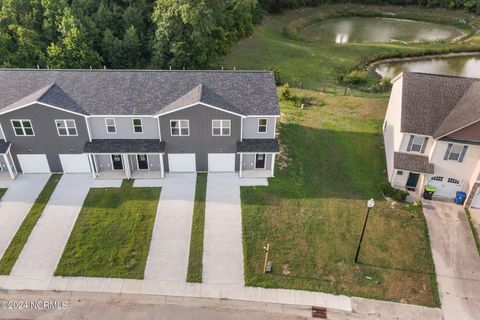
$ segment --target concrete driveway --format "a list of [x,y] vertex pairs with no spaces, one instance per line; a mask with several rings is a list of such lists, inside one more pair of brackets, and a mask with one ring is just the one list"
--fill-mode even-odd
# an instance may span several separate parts
[[0,258],[2,257],[21,224],[38,196],[49,179],[50,174],[21,174],[9,186],[0,203]]
[[450,203],[426,201],[425,199],[423,209],[428,225],[433,256],[439,287],[443,315],[445,320],[453,320],[462,319],[467,320],[480,319],[480,257],[476,248],[470,227],[466,218],[466,214],[463,207]]
[[204,241],[203,266],[203,272],[202,279],[203,283],[212,284],[229,284],[243,286],[244,282],[243,252],[242,245],[242,226],[240,192],[239,178],[237,174],[231,173],[209,173],[207,180]]

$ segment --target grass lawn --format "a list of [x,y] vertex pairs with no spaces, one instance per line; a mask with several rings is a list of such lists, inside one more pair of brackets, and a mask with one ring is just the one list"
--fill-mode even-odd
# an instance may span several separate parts
[[[310,96],[317,100],[317,106],[301,109],[282,103],[281,108],[282,114],[279,129],[282,151],[278,158],[275,178],[271,179],[269,187],[241,187],[245,265],[246,285],[312,290],[433,306],[439,306],[438,295],[426,224],[421,209],[402,204],[391,204],[382,198],[378,185],[385,180],[385,163],[381,128],[387,102],[386,98],[367,98],[336,96],[295,89],[296,94]],[[366,200],[372,197],[376,199],[376,206],[371,212],[361,250],[358,265],[354,263],[355,252],[366,212]],[[264,252],[263,247],[270,242],[270,257],[273,267],[273,274],[262,274]]]
[[161,188],[132,188],[133,180],[124,180],[120,188],[94,188],[90,189],[57,268],[55,275],[62,276],[83,276],[143,279],[145,266],[148,253],[155,216]]
[[202,268],[203,246],[205,219],[205,201],[206,197],[207,175],[206,173],[199,173],[197,176],[195,198],[191,235],[189,256],[189,260],[187,276],[187,281],[201,283],[202,281]]
[[[0,261],[0,275],[8,275],[11,271],[31,233],[55,189],[62,176],[59,174],[52,174],[47,183],[39,195],[19,228]],[[1,189],[1,195],[2,197],[6,189]]]
[[478,232],[473,220],[469,209],[465,209],[467,217],[472,233],[479,255],[480,255],[480,240]]
[[281,79],[293,86],[311,89],[322,89],[326,86],[331,88],[337,86],[339,76],[361,63],[378,56],[419,55],[426,52],[443,52],[451,50],[460,51],[473,47],[480,49],[480,44],[479,40],[472,39],[467,42],[453,44],[444,42],[416,44],[394,43],[364,43],[332,44],[303,40],[301,32],[304,28],[327,18],[345,15],[386,15],[390,17],[409,18],[422,20],[437,21],[443,24],[455,24],[466,17],[474,23],[479,24],[480,18],[463,12],[441,9],[422,9],[418,7],[382,6],[367,6],[352,4],[339,4],[335,5],[322,5],[317,7],[292,10],[276,15],[268,16],[262,24],[256,27],[252,36],[240,41],[233,47],[228,55],[221,57],[212,66],[216,68],[222,67],[233,69],[276,69]]

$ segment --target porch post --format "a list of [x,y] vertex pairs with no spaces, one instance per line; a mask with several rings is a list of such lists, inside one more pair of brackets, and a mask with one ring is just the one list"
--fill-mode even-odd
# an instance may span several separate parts
[[275,158],[276,154],[274,153],[272,154],[271,169],[271,177],[275,176],[274,175],[274,170]]
[[239,177],[242,178],[242,174],[243,158],[243,153],[240,153],[240,157],[239,170]]
[[164,166],[163,155],[165,154],[159,154],[160,160],[161,176],[162,180],[164,177]]
[[15,176],[18,175],[18,171],[16,167],[15,163],[13,159],[13,157],[10,150],[8,150],[7,154],[9,159],[10,159],[11,162],[10,163],[13,167],[14,173],[15,171]]
[[87,155],[90,167],[91,169],[92,177],[94,180],[96,176],[95,172],[95,168],[94,164],[92,160],[92,156],[93,155],[89,154]]
[[124,169],[126,174],[126,178],[129,179],[131,178],[131,174],[129,160],[129,156],[127,154],[123,154],[124,164],[125,164]]
[[10,175],[12,180],[16,179],[15,178],[15,175],[12,169],[9,161],[7,157],[7,153],[3,154],[4,160],[6,164]]

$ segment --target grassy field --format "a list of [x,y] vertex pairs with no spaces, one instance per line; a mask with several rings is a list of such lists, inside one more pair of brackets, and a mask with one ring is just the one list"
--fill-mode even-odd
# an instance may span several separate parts
[[63,253],[55,274],[61,276],[83,276],[143,279],[145,266],[161,188],[132,188],[133,180],[124,180],[120,188],[96,188],[90,190]]
[[323,90],[325,86],[335,88],[338,84],[338,80],[340,76],[363,62],[382,57],[389,57],[401,55],[419,55],[427,53],[480,49],[479,40],[471,39],[465,42],[453,44],[444,42],[416,44],[394,43],[365,43],[331,44],[303,40],[301,33],[302,29],[312,24],[330,17],[353,15],[401,17],[420,20],[435,21],[444,24],[457,24],[461,19],[468,18],[474,24],[480,24],[478,16],[473,18],[464,12],[439,9],[421,9],[417,7],[379,6],[344,5],[325,5],[313,8],[306,8],[288,11],[282,14],[267,17],[263,23],[256,27],[252,36],[242,40],[232,48],[231,53],[217,60],[213,66],[218,69],[222,66],[226,68],[249,69],[274,69],[282,80],[293,86],[318,90]]
[[11,271],[31,233],[38,220],[43,212],[61,177],[61,174],[53,174],[50,178],[37,198],[15,235],[5,252],[0,262],[0,275],[8,275]]
[[203,246],[205,219],[205,203],[206,197],[207,175],[206,173],[198,173],[197,176],[195,198],[190,244],[188,269],[187,276],[187,281],[191,282],[202,283],[202,268]]
[[[282,151],[278,158],[275,178],[271,179],[268,187],[241,187],[244,242],[246,285],[312,290],[434,306],[440,305],[426,226],[422,212],[419,208],[402,204],[392,204],[382,198],[378,185],[385,180],[385,166],[381,127],[387,102],[385,98],[340,97],[296,89],[292,91],[300,95],[306,95],[317,101],[317,106],[301,109],[282,103],[282,115],[279,129]],[[354,263],[355,251],[366,212],[366,200],[372,197],[376,199],[376,205],[370,215],[358,264]],[[273,274],[262,274],[263,247],[270,242],[270,258],[273,264]]]

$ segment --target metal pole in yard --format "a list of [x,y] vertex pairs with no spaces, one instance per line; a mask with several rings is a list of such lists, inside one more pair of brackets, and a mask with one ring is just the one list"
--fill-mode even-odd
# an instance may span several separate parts
[[370,199],[367,203],[367,212],[363,226],[362,232],[357,246],[355,258],[355,263],[357,263],[361,245],[366,227],[369,215],[370,210],[374,207],[375,204],[374,199]]

